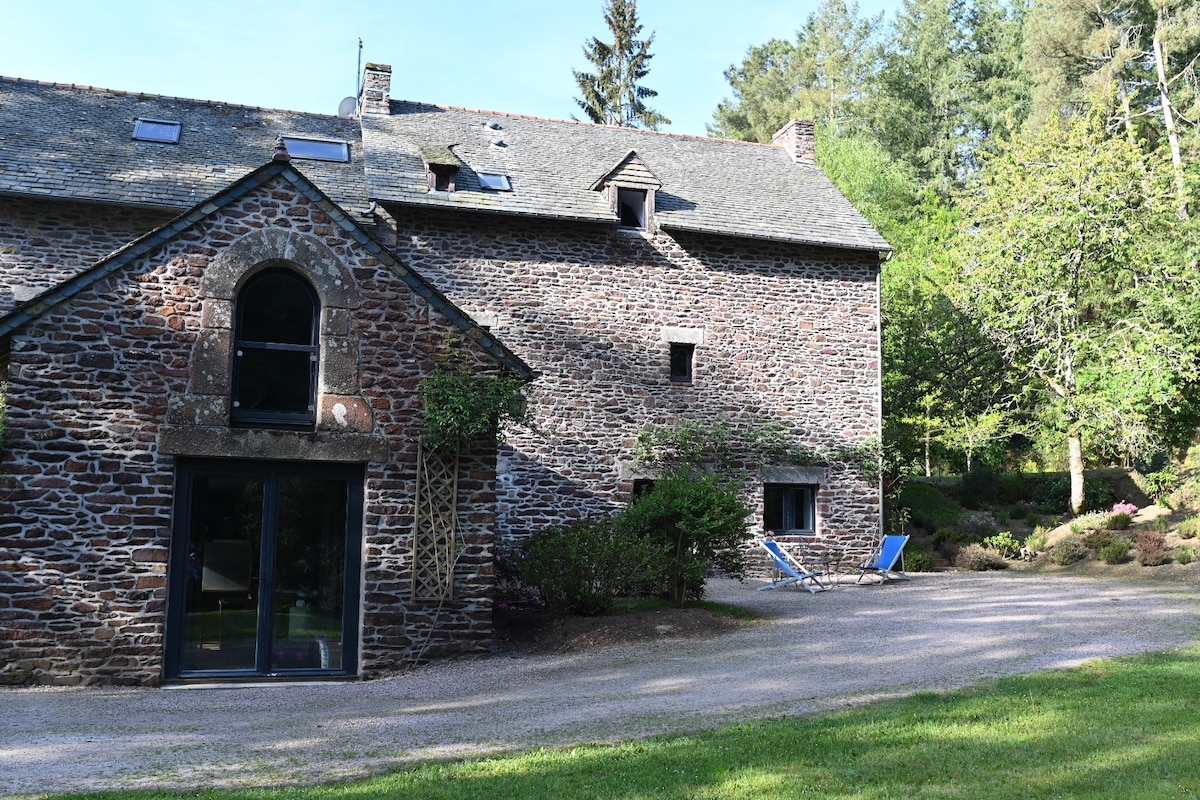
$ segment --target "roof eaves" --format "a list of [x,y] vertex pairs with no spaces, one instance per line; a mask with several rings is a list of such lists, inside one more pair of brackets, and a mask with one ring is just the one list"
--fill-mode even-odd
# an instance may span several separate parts
[[892,252],[893,247],[881,238],[875,243],[849,241],[845,239],[837,239],[830,237],[801,237],[757,231],[723,229],[716,227],[667,221],[660,217],[658,221],[659,226],[665,230],[675,230],[689,233],[693,233],[778,242],[818,247],[827,247],[879,253]]

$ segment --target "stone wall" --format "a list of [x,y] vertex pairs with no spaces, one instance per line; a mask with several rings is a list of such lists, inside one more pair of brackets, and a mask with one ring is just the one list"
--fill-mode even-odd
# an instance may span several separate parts
[[24,200],[0,196],[0,275],[4,276],[0,291],[0,314],[8,312],[17,304],[73,276],[92,264],[174,216],[167,212],[156,212],[97,204],[43,200]]
[[[420,657],[486,652],[489,645],[495,460],[487,451],[464,458],[458,514],[466,548],[458,564],[456,595],[448,602],[413,602],[408,591],[420,408],[417,384],[447,352],[456,330],[379,259],[363,252],[322,210],[280,180],[242,198],[180,233],[176,239],[86,289],[13,336],[8,381],[8,432],[0,497],[0,682],[153,684],[161,678],[166,590],[176,457],[212,455],[213,442],[225,441],[229,457],[333,459],[366,463],[361,673],[374,674]],[[197,368],[196,346],[223,314],[205,294],[205,279],[233,245],[264,230],[287,231],[286,241],[336,255],[355,284],[358,305],[346,313],[346,334],[356,345],[357,391],[367,417],[345,431],[333,419],[313,432],[233,430],[189,406],[206,374]],[[471,369],[493,364],[479,351],[459,340],[457,356]]]
[[[543,525],[612,509],[625,500],[633,477],[633,445],[640,429],[647,424],[668,425],[679,421],[724,419],[744,431],[767,420],[785,425],[809,447],[831,449],[858,445],[880,436],[878,254],[693,234],[618,230],[608,226],[391,208],[397,222],[396,253],[542,373],[531,398],[535,429],[511,431],[501,451],[498,530],[511,541]],[[824,467],[818,501],[818,541],[867,552],[879,538],[880,509],[878,484],[854,469],[835,464]],[[696,343],[691,383],[672,382],[668,373],[671,341]],[[757,477],[746,484],[746,498],[755,510],[755,528],[761,533],[762,489]]]

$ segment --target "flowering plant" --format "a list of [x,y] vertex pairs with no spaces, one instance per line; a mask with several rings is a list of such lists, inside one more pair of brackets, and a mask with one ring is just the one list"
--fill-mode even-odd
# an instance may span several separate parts
[[1114,504],[1110,512],[1112,514],[1125,514],[1131,516],[1137,512],[1138,508],[1136,505],[1128,502],[1119,502]]

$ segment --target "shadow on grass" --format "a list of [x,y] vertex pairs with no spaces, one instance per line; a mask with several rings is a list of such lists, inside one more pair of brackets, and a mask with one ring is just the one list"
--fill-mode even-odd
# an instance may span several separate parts
[[831,798],[1075,798],[1195,798],[1200,777],[1196,746],[1200,735],[1200,645],[1181,651],[1097,662],[1078,668],[997,680],[968,690],[932,693],[819,716],[744,723],[696,735],[535,751],[504,757],[428,764],[354,783],[246,791],[128,792],[62,796],[95,800],[210,798],[217,800],[303,800],[389,798],[748,798],[812,796]]

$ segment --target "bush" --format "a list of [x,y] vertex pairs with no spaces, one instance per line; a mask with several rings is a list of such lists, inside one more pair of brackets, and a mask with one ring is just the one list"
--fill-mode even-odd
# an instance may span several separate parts
[[963,505],[968,508],[976,508],[983,503],[992,503],[996,501],[1000,492],[1000,482],[994,470],[985,463],[980,463],[961,477],[959,484],[959,495]]
[[1173,467],[1168,466],[1160,470],[1143,475],[1143,489],[1148,496],[1157,503],[1169,496],[1178,485],[1178,476]]
[[1000,501],[1013,504],[1028,500],[1031,494],[1031,488],[1024,475],[1018,472],[1001,472],[998,476],[998,497]]
[[1191,563],[1195,558],[1196,554],[1196,550],[1194,547],[1186,546],[1180,549],[1176,556],[1176,560],[1179,564],[1184,565]]
[[610,611],[616,598],[644,593],[655,586],[663,558],[661,544],[617,525],[613,518],[598,517],[541,529],[526,540],[520,551],[518,572],[521,582],[537,589],[549,608],[585,616],[601,614]]
[[1165,535],[1157,531],[1143,530],[1138,533],[1136,544],[1137,552],[1137,561],[1144,566],[1155,566],[1167,563],[1171,559],[1166,550]]
[[1200,531],[1200,516],[1194,516],[1180,523],[1176,530],[1181,539],[1189,539],[1196,538],[1198,531]]
[[1025,538],[1025,546],[1035,552],[1041,552],[1045,550],[1048,542],[1048,532],[1039,525]]
[[955,566],[959,569],[974,571],[983,571],[1007,569],[1007,564],[1003,558],[991,551],[979,545],[968,545],[959,552],[955,560]]
[[1124,530],[1128,529],[1132,521],[1131,515],[1123,512],[1109,514],[1104,523],[1104,528],[1108,530]]
[[1031,528],[1036,528],[1041,524],[1042,518],[1040,514],[1034,511],[1031,511],[1026,514],[1024,519],[1027,526]]
[[1003,558],[1012,558],[1018,555],[1022,544],[1014,538],[1010,532],[1005,531],[983,539],[983,546],[994,551]]
[[959,519],[961,511],[960,507],[935,486],[918,481],[911,481],[903,489],[900,496],[900,505],[907,507],[912,521],[926,530],[932,531],[955,524]]
[[1086,558],[1089,551],[1083,541],[1077,536],[1069,535],[1049,550],[1050,560],[1057,565],[1064,566],[1078,562]]
[[995,519],[991,514],[981,511],[966,511],[960,517],[958,527],[978,538],[994,535],[998,530],[998,525]]
[[980,538],[974,534],[953,528],[941,528],[933,535],[931,543],[934,548],[943,552],[948,552],[956,549],[960,545],[978,543]]
[[1130,551],[1130,545],[1126,542],[1122,540],[1111,539],[1099,548],[1099,557],[1105,564],[1114,565],[1122,562],[1127,558]]
[[736,490],[713,474],[681,474],[657,480],[653,489],[636,503],[626,508],[615,520],[622,537],[635,541],[651,541],[657,543],[663,566],[659,591],[677,606],[702,596],[707,573],[712,566],[735,578],[743,577],[748,566],[744,542],[749,536],[747,521],[750,511],[739,499]]
[[1111,532],[1105,529],[1093,529],[1085,532],[1080,537],[1086,546],[1092,549],[1099,549],[1113,540],[1113,536]]
[[1070,530],[1075,534],[1081,534],[1085,532],[1104,529],[1108,515],[1101,512],[1093,512],[1076,517],[1070,524]]
[[929,551],[923,547],[910,541],[904,551],[904,566],[906,571],[911,572],[929,572],[933,571],[933,558]]

